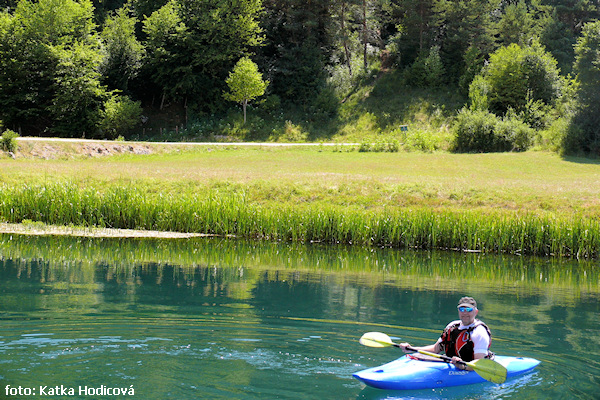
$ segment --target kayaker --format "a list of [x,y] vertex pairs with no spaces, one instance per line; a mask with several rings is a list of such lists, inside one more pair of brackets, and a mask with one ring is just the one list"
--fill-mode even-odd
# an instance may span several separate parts
[[[470,297],[462,297],[459,301],[457,306],[459,319],[448,324],[437,342],[431,345],[420,347],[413,347],[419,349],[439,354],[443,352],[448,356],[452,358],[452,362],[457,368],[470,370],[472,369],[459,361],[467,362],[483,358],[493,358],[493,353],[489,351],[491,340],[491,333],[488,327],[481,321],[476,318],[478,311],[477,304],[474,298]],[[402,350],[408,353],[413,353],[405,348],[409,345],[409,343],[400,343]]]

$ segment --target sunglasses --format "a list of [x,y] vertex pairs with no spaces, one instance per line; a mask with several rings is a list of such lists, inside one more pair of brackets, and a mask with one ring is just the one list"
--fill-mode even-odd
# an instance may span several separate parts
[[472,307],[468,307],[462,306],[457,308],[461,312],[471,312],[476,308]]

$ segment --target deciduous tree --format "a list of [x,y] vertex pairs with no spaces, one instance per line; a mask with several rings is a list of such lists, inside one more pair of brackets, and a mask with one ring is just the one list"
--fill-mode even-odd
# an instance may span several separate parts
[[233,101],[241,104],[243,108],[244,124],[246,121],[246,109],[249,102],[264,94],[269,82],[263,80],[262,75],[259,71],[257,66],[250,58],[244,57],[237,62],[226,81],[230,91],[223,95],[228,100]]
[[130,15],[131,11],[127,8],[121,8],[114,14],[109,16],[102,31],[101,36],[103,44],[103,58],[101,66],[102,80],[110,89],[116,89],[127,92],[129,81],[136,76],[141,67],[144,54],[144,47],[137,39],[135,35],[135,26],[136,20]]
[[166,96],[178,100],[185,100],[191,98],[205,105],[215,101],[222,90],[222,85],[227,72],[239,57],[244,55],[254,46],[260,45],[262,41],[261,30],[257,19],[262,9],[261,0],[172,0],[144,21],[144,32],[148,35],[147,48],[153,77],[156,83],[162,87]]
[[486,104],[490,111],[498,115],[503,115],[510,109],[520,112],[524,110],[529,101],[539,101],[552,106],[561,93],[563,81],[556,66],[556,61],[543,48],[537,41],[530,46],[522,47],[516,44],[500,48],[490,56],[489,65],[481,72],[481,78],[476,78],[471,86],[470,97],[481,105]]
[[100,49],[93,19],[93,8],[90,0],[41,0],[37,1],[21,0],[13,14],[2,13],[0,19],[0,118],[4,120],[7,127],[37,134],[49,133],[70,136],[80,136],[84,133],[91,134],[106,92],[99,83],[98,67],[100,60]]

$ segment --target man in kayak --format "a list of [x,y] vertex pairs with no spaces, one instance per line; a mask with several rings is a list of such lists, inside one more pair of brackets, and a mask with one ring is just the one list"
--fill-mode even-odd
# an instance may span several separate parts
[[[457,307],[458,309],[459,319],[448,324],[437,342],[432,345],[414,348],[430,352],[437,353],[445,352],[447,356],[452,358],[452,362],[457,368],[470,370],[472,369],[459,361],[467,362],[483,358],[492,358],[494,354],[488,350],[491,343],[491,333],[488,327],[481,321],[476,318],[478,312],[476,300],[471,297],[464,297],[460,299]],[[404,352],[412,352],[405,348],[411,345],[408,343],[401,343],[400,346]]]

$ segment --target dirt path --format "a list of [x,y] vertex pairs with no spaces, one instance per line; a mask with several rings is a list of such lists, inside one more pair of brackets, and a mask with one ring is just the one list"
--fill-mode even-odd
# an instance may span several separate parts
[[285,147],[314,146],[357,146],[357,143],[283,143],[249,142],[151,142],[117,141],[84,139],[62,138],[28,137],[18,137],[18,149],[14,154],[10,152],[10,157],[15,158],[59,159],[84,157],[82,158],[109,156],[123,154],[151,154],[172,152],[192,147],[224,147],[228,146],[247,147]]

